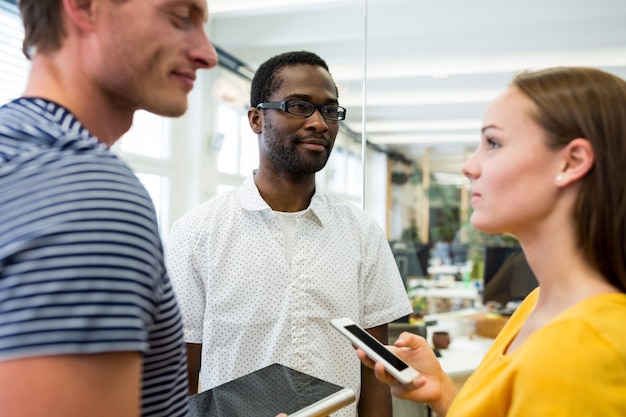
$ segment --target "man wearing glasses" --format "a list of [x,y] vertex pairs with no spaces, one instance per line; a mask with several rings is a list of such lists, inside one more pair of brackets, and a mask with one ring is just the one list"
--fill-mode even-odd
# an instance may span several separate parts
[[346,118],[346,109],[338,105],[338,91],[325,62],[313,53],[303,51],[285,53],[271,58],[259,67],[252,82],[249,124],[258,137],[260,165],[239,189],[218,196],[187,214],[175,224],[168,246],[168,265],[183,312],[191,391],[196,392],[199,376],[202,389],[208,389],[275,362],[283,364],[353,390],[360,395],[359,404],[346,407],[333,416],[391,416],[391,402],[388,388],[381,386],[370,369],[362,368],[350,345],[330,324],[330,318],[350,317],[383,342],[387,343],[387,323],[410,313],[411,308],[394,260],[382,230],[363,210],[330,194],[315,189],[315,174],[326,165],[342,120]]

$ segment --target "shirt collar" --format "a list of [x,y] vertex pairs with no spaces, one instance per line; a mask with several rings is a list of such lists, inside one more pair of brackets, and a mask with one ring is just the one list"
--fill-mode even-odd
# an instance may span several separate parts
[[[272,209],[262,197],[254,181],[254,172],[252,172],[244,181],[240,189],[240,197],[243,209],[250,211],[261,211],[266,210],[271,211]],[[324,197],[318,192],[316,186],[316,190],[312,198],[309,206],[303,214],[303,216],[310,216],[310,218],[315,219],[322,224],[326,223],[329,215],[328,210],[324,202]]]
[[72,112],[63,106],[47,99],[22,97],[8,104],[7,107],[11,107],[15,110],[26,114],[30,113],[39,117],[37,125],[30,128],[29,134],[32,140],[37,140],[43,143],[52,144],[65,148],[81,149],[82,148],[93,148],[95,144],[106,148],[105,144],[101,144],[75,116]]

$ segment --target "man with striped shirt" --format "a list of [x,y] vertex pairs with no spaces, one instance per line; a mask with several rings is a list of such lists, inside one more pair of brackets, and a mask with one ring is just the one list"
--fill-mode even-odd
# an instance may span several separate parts
[[107,149],[131,126],[134,111],[142,109],[165,116],[180,116],[187,108],[187,96],[194,84],[196,70],[214,67],[218,58],[202,27],[207,18],[206,0],[20,0],[20,7],[25,29],[24,52],[33,62],[24,96],[0,108],[0,413],[2,417],[34,416],[75,417],[186,416],[187,387],[185,357],[180,314],[164,264],[154,210],[150,198],[130,169]]

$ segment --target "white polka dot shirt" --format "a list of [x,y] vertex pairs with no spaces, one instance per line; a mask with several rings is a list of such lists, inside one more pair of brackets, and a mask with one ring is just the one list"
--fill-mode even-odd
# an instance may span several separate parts
[[[184,318],[185,342],[202,343],[201,388],[208,389],[276,362],[354,390],[358,394],[360,390],[360,364],[349,342],[330,325],[330,318],[349,317],[365,328],[377,327],[409,314],[412,310],[395,262],[382,230],[369,215],[352,204],[328,193],[316,192],[309,208],[297,216],[290,264],[285,255],[285,239],[280,220],[263,199],[250,175],[240,188],[218,196],[188,213],[175,224],[168,242],[166,260]],[[357,416],[354,403],[333,416]]]

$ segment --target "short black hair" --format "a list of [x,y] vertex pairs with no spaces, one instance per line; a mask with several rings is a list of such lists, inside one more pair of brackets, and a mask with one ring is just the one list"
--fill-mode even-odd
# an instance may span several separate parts
[[[280,69],[288,66],[301,65],[309,65],[318,66],[323,68],[330,73],[327,63],[315,53],[307,51],[293,51],[283,53],[272,57],[260,65],[255,74],[252,80],[250,102],[251,107],[255,107],[260,103],[265,102],[275,91],[279,89],[283,80],[276,75]],[[335,89],[338,95],[336,86]]]

